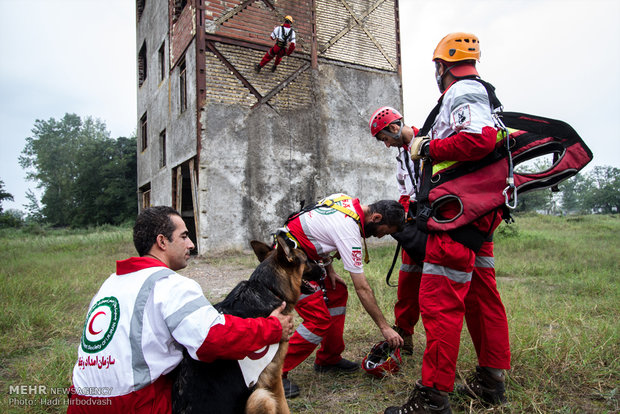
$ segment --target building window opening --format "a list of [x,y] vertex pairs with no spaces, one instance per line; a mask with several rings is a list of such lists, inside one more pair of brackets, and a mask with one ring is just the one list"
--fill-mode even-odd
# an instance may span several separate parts
[[147,121],[147,115],[146,111],[142,117],[141,116],[140,123],[140,131],[141,147],[141,151],[144,151],[147,147],[148,143],[147,136],[148,132]]
[[151,185],[152,184],[148,183],[139,188],[139,205],[140,211],[141,211],[147,208],[151,207]]
[[193,169],[193,161],[188,161],[172,169],[173,207],[180,213],[185,223],[188,230],[189,236],[196,246],[196,248],[189,252],[193,255],[197,254],[197,230],[195,211],[195,202],[194,197],[197,184],[191,175],[197,173]]
[[167,166],[166,165],[166,130],[164,130],[159,134],[160,154],[159,164],[160,168]]
[[139,21],[141,17],[144,10],[146,0],[137,0],[136,3],[137,18],[138,20]]
[[174,20],[178,19],[182,13],[183,10],[187,4],[187,0],[173,0],[174,2]]
[[138,74],[139,86],[141,87],[146,79],[147,75],[147,66],[146,43],[145,41],[139,51],[138,58]]
[[179,64],[179,79],[180,85],[179,83],[180,91],[180,111],[183,112],[187,109],[187,80],[186,63],[184,57]]
[[166,73],[165,58],[165,41],[164,41],[161,46],[158,52],[159,61],[160,81],[164,81]]

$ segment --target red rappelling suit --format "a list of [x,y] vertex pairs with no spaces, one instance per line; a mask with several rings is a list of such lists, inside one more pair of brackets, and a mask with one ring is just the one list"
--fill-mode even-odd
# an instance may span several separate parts
[[[443,391],[452,391],[455,377],[455,370],[464,316],[475,348],[480,366],[502,369],[510,369],[510,354],[507,317],[496,285],[492,242],[486,240],[477,253],[455,241],[445,232],[429,233],[420,288],[420,310],[426,332],[427,342],[422,365],[422,384]],[[484,157],[494,149],[497,133],[495,129],[487,93],[483,85],[474,80],[461,80],[454,83],[445,91],[440,109],[431,129],[430,156],[434,165],[443,161],[475,161]],[[496,210],[477,219],[472,223],[482,234],[490,236],[501,221],[501,211]],[[438,211],[444,218],[454,217],[458,211],[458,206],[448,204]]]
[[259,64],[262,69],[273,57],[277,57],[274,63],[274,69],[281,61],[285,54],[288,56],[294,51],[296,43],[295,31],[291,27],[290,23],[285,23],[280,26],[276,26],[271,34],[271,38],[277,42],[268,52],[266,52]]
[[[330,277],[325,277],[323,290],[316,284],[317,289],[315,293],[301,296],[295,307],[296,310],[303,320],[289,341],[289,346],[283,368],[284,375],[305,360],[320,343],[320,347],[316,354],[315,364],[322,366],[337,364],[342,359],[341,355],[345,348],[343,337],[348,291],[346,285],[337,282],[334,290]],[[358,223],[352,217],[330,208],[319,208],[300,215],[289,222],[287,227],[311,260],[323,260],[330,252],[338,251],[346,271],[357,273],[362,273],[362,237]],[[357,199],[350,198],[339,202],[345,208],[358,214],[360,221],[364,223],[364,214]],[[327,199],[336,199],[344,194],[333,194]]]
[[[403,248],[401,256],[401,266],[399,270],[397,294],[397,301],[394,307],[395,325],[402,330],[408,335],[412,335],[414,331],[414,327],[419,319],[419,289],[422,269],[419,263],[415,263],[406,252]],[[399,201],[405,209],[406,214],[408,211],[410,202],[415,202],[415,197],[414,178],[410,177],[409,170],[413,171],[414,167],[414,163],[411,159],[409,153],[410,149],[407,145],[403,145],[402,149],[396,159],[398,160],[396,177],[400,194]],[[415,135],[418,131],[418,128],[413,127]]]

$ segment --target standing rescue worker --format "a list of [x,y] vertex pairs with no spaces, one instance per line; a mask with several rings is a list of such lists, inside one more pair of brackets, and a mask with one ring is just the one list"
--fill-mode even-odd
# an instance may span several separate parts
[[260,63],[255,65],[255,70],[258,74],[262,68],[274,57],[276,58],[271,70],[273,73],[281,61],[284,55],[290,56],[294,50],[296,45],[296,41],[295,32],[292,27],[293,19],[290,15],[285,16],[283,24],[279,26],[276,26],[271,34],[271,39],[275,40],[276,42],[269,51],[265,53]]
[[361,204],[358,199],[339,193],[325,198],[315,205],[289,217],[286,226],[275,233],[286,237],[292,245],[304,250],[308,257],[324,267],[326,275],[321,284],[314,284],[315,290],[313,294],[301,296],[295,308],[303,321],[291,338],[283,369],[283,383],[287,399],[299,395],[299,387],[288,379],[288,373],[306,359],[320,343],[314,366],[316,372],[336,371],[353,372],[359,369],[360,364],[344,359],[341,355],[345,348],[343,335],[348,292],[345,282],[334,270],[329,253],[337,252],[345,270],[349,271],[356,292],[363,306],[380,330],[386,341],[394,348],[402,346],[403,340],[389,325],[378,305],[373,291],[364,275],[362,246],[366,237],[374,236],[378,238],[401,230],[404,224],[404,209],[397,201],[384,200],[368,205]]
[[[399,201],[408,213],[410,205],[414,203],[416,199],[415,195],[418,184],[415,170],[419,168],[418,163],[414,163],[409,154],[410,146],[412,140],[418,132],[417,128],[408,126],[404,124],[402,115],[395,109],[387,105],[376,110],[371,117],[369,123],[371,134],[379,141],[384,143],[387,148],[394,147],[398,149],[396,178],[400,195]],[[419,319],[419,309],[418,294],[422,272],[421,263],[416,263],[402,248],[401,265],[399,272],[397,294],[397,301],[394,308],[395,322],[395,330],[405,340],[401,351],[406,354],[413,355],[413,337],[414,327]]]
[[116,271],[102,285],[89,306],[72,378],[73,385],[67,413],[168,413],[172,411],[171,398],[172,378],[169,374],[182,361],[184,348],[192,358],[207,362],[219,359],[243,359],[254,351],[287,338],[293,331],[292,316],[281,315],[285,302],[267,318],[242,318],[221,314],[205,298],[198,283],[175,273],[187,265],[190,250],[194,248],[183,220],[177,211],[169,207],[160,206],[146,209],[138,215],[133,231],[134,244],[140,256],[117,262]]
[[[429,232],[420,290],[420,310],[426,332],[427,342],[422,364],[422,378],[416,384],[409,400],[402,407],[388,407],[384,413],[451,413],[448,395],[454,388],[455,372],[463,320],[464,317],[478,357],[478,366],[465,385],[458,387],[457,391],[493,404],[505,403],[505,370],[510,368],[510,353],[507,317],[496,285],[492,242],[491,235],[502,219],[502,209],[497,209],[474,219],[471,228],[486,238],[477,252],[454,240],[448,232]],[[412,159],[425,159],[424,169],[438,166],[445,161],[478,161],[494,150],[497,134],[492,116],[491,99],[474,66],[480,57],[479,39],[474,35],[465,33],[452,33],[443,38],[434,51],[433,60],[435,64],[437,83],[442,94],[439,107],[430,129],[430,136],[415,137],[411,144]],[[453,203],[439,207],[438,215],[448,220],[460,213],[460,206]]]

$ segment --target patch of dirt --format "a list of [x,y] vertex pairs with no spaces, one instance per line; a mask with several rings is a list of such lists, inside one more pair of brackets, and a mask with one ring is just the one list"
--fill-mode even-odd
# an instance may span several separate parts
[[193,257],[186,268],[179,271],[178,273],[194,280],[200,284],[206,297],[213,303],[221,300],[241,281],[248,279],[255,268],[257,264],[246,263],[240,263],[236,260],[232,260],[228,263],[220,258],[214,262],[200,257]]

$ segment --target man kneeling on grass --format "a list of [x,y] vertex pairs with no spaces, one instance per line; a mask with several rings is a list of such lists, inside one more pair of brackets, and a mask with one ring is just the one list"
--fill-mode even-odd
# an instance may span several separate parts
[[160,206],[146,209],[138,215],[133,231],[134,244],[140,256],[117,262],[116,272],[107,279],[91,301],[78,350],[78,359],[73,371],[73,385],[67,413],[171,413],[171,379],[168,374],[182,361],[184,348],[195,359],[208,362],[218,359],[244,359],[253,351],[287,338],[293,333],[292,317],[281,314],[284,303],[267,318],[244,319],[219,313],[208,301],[197,283],[176,273],[187,265],[190,250],[194,248],[185,224],[177,211],[169,207]]

